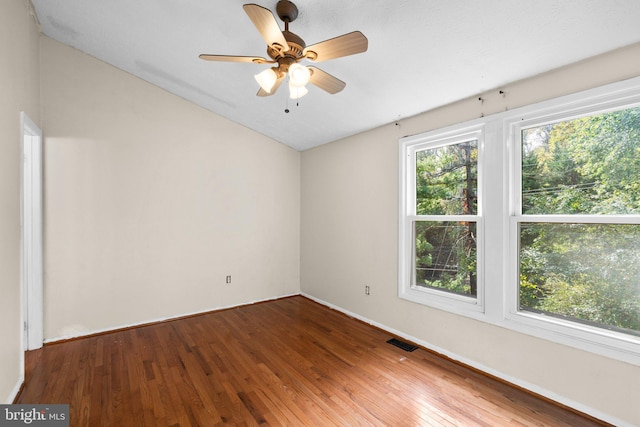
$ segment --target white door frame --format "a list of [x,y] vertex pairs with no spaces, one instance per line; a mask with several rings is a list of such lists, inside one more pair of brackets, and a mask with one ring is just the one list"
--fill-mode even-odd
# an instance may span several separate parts
[[21,289],[22,305],[21,309],[22,319],[22,351],[36,349],[42,347],[43,341],[43,156],[42,131],[28,116],[24,111],[20,113],[22,142],[21,147],[22,164],[21,169]]

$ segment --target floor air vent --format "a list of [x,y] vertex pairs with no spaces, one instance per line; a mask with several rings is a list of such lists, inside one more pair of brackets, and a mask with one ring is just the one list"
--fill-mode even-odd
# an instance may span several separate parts
[[406,342],[404,342],[394,338],[391,339],[386,342],[388,343],[395,346],[408,352],[411,352],[417,349],[418,347]]

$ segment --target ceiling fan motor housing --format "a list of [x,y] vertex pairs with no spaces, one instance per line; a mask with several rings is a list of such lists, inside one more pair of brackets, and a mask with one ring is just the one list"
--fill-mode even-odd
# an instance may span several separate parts
[[286,30],[282,32],[290,49],[284,52],[280,49],[269,46],[267,49],[267,54],[280,65],[281,71],[286,72],[288,68],[292,63],[299,62],[303,57],[303,51],[306,46],[304,40],[294,33]]

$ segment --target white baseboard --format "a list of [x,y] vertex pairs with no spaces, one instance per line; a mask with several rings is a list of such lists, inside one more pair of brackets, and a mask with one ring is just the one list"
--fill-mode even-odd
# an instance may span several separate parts
[[397,336],[401,337],[405,339],[457,362],[461,363],[500,379],[506,382],[517,386],[588,415],[617,426],[624,427],[633,427],[633,425],[618,419],[610,415],[578,402],[572,400],[536,385],[508,375],[494,369],[490,368],[475,361],[461,356],[422,340],[357,314],[303,292],[299,295],[301,295],[323,305]]
[[238,304],[226,306],[221,306],[209,308],[200,311],[190,312],[178,315],[147,320],[129,324],[125,324],[107,328],[88,331],[84,331],[81,333],[48,338],[43,341],[46,343],[51,343],[74,339],[113,332],[125,329],[134,328],[169,321],[175,320],[186,317],[192,316],[249,305],[300,295],[299,293],[293,293],[257,300],[250,301]]
[[8,404],[13,404],[14,401],[20,391],[21,388],[24,382],[24,377],[25,376],[21,375],[13,389],[9,395],[5,403]]

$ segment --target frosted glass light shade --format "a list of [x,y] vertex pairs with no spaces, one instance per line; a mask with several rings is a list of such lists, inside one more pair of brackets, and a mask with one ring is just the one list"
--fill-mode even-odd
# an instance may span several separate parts
[[273,68],[270,68],[265,70],[254,76],[256,80],[262,89],[268,93],[270,93],[274,86],[277,79],[277,75]]
[[288,71],[289,75],[289,81],[290,85],[297,86],[302,86],[306,85],[309,81],[310,77],[310,72],[308,68],[298,63],[295,63],[290,66]]
[[291,99],[298,99],[302,97],[308,93],[308,89],[306,87],[302,86],[295,86],[291,84],[289,84],[290,96]]

